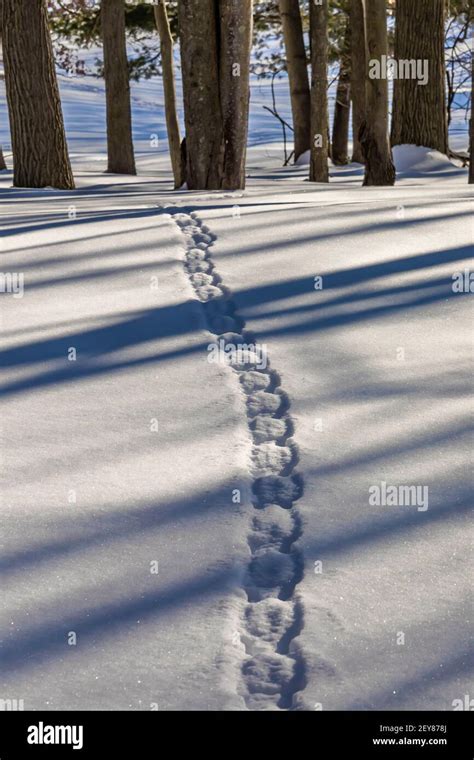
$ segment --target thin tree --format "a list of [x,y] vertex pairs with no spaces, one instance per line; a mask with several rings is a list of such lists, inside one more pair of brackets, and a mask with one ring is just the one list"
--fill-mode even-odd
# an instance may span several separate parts
[[[365,170],[364,185],[394,185],[396,175],[388,135],[388,79],[380,72],[380,76],[369,76],[367,80],[367,107],[366,118],[361,127],[359,134],[359,138],[365,158]],[[368,63],[381,62],[388,52],[387,36],[386,0],[366,0],[367,23]]]
[[[3,153],[3,150],[1,144],[0,147],[0,171],[7,169],[7,167]],[[3,0],[0,0],[0,45],[1,47],[2,39],[2,32],[3,4]]]
[[189,189],[237,189],[245,187],[245,164],[248,122],[250,53],[252,34],[252,0],[193,0],[179,0],[179,20],[186,134],[186,176]]
[[102,0],[101,9],[101,25],[103,46],[106,101],[108,166],[108,172],[114,173],[136,175],[132,135],[132,125],[129,76],[126,46],[125,15],[125,7],[124,0]]
[[352,116],[352,127],[353,141],[352,162],[364,163],[364,156],[358,136],[362,125],[365,120],[366,113],[367,46],[365,25],[366,19],[365,0],[350,0],[351,55],[351,84]]
[[160,39],[160,45],[166,119],[168,139],[175,189],[181,187],[185,181],[185,167],[182,162],[181,141],[177,108],[173,53],[173,41],[166,6],[166,0],[158,0],[154,7],[155,20]]
[[469,184],[474,184],[474,52],[471,57],[471,102],[470,125],[470,150],[469,173]]
[[433,148],[447,155],[448,149],[448,142],[444,45],[445,0],[397,0],[394,56],[399,65],[407,63],[410,59],[419,62],[428,61],[427,77],[420,79],[416,70],[411,71],[409,76],[400,77],[400,71],[394,82],[393,110],[391,136],[392,145],[411,144]]
[[311,137],[311,112],[310,89],[308,75],[308,64],[304,39],[301,13],[299,0],[279,0],[279,7],[282,24],[286,55],[286,61],[289,81],[294,135],[294,157],[295,163],[301,155],[310,149]]
[[9,114],[14,164],[14,185],[21,187],[43,187],[50,186],[60,189],[74,189],[74,181],[68,154],[59,91],[55,71],[52,46],[48,25],[47,0],[3,0],[3,50],[6,90]]
[[311,146],[310,181],[319,182],[329,182],[328,164],[329,146],[328,131],[329,133],[328,114],[327,81],[328,53],[328,0],[322,0],[318,2],[312,0],[310,6],[311,69]]
[[348,153],[348,144],[350,113],[350,105],[351,101],[350,94],[351,70],[351,32],[349,23],[347,20],[344,35],[343,44],[340,56],[340,66],[337,87],[332,136],[331,157],[334,164],[339,165],[343,165],[347,164],[349,160]]

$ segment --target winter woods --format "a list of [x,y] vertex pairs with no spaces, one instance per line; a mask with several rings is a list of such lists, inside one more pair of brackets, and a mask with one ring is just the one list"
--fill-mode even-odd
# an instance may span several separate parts
[[[70,715],[74,725],[118,711],[124,727],[113,735],[146,738],[146,714],[153,732],[173,714],[226,712],[315,711],[339,724],[328,738],[347,736],[351,753],[361,710],[371,711],[377,735],[382,713],[469,710],[469,535],[466,529],[472,478],[469,420],[472,392],[472,196],[474,143],[471,0],[0,0],[0,151],[2,408],[0,415],[2,559],[0,711],[22,710]],[[95,733],[108,743],[100,757],[110,756],[110,731],[84,732],[86,756]],[[125,713],[136,714],[145,733],[127,730]],[[420,727],[448,727],[443,716]],[[344,732],[340,716],[357,713]]]
[[[456,92],[467,115],[470,97],[469,62],[464,56],[472,10],[467,0],[447,4],[442,0],[285,0],[254,3],[250,0],[157,0],[153,3],[104,0],[95,3],[36,0],[3,0],[0,14],[4,71],[15,186],[72,188],[74,183],[69,160],[57,74],[64,66],[65,44],[100,46],[103,63],[99,73],[105,80],[105,124],[109,173],[136,174],[131,94],[135,77],[160,75],[164,97],[164,119],[175,189],[237,190],[245,187],[250,91],[251,77],[287,77],[292,123],[280,116],[276,101],[271,111],[293,138],[292,161],[309,165],[308,176],[312,182],[329,182],[331,163],[342,166],[351,160],[365,165],[365,184],[391,185],[396,180],[391,148],[401,145],[423,146],[449,156],[448,125]],[[447,29],[461,29],[448,55],[446,44]],[[131,42],[139,39],[139,51],[131,56]],[[461,59],[457,83],[453,62]],[[7,166],[0,151],[0,168]],[[273,39],[271,52],[264,47]]]

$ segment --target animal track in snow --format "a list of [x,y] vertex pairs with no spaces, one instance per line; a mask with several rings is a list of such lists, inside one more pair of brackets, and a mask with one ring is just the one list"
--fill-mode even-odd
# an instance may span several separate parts
[[294,545],[301,533],[300,520],[293,503],[302,495],[303,479],[295,470],[299,455],[293,439],[293,424],[289,414],[290,401],[281,387],[280,377],[269,365],[268,360],[262,365],[255,338],[245,330],[245,323],[237,313],[230,294],[217,274],[210,250],[216,238],[195,212],[190,214],[168,209],[186,239],[185,267],[198,298],[203,305],[210,330],[219,346],[240,348],[238,354],[229,353],[228,364],[238,375],[246,403],[249,430],[253,440],[250,468],[253,479],[252,485],[254,513],[248,540],[251,557],[244,581],[247,602],[239,634],[247,652],[242,667],[243,694],[248,710],[292,710],[294,694],[304,687],[304,664],[298,650],[291,648],[292,640],[300,633],[303,623],[302,610],[294,595],[295,587],[302,577],[302,560]]

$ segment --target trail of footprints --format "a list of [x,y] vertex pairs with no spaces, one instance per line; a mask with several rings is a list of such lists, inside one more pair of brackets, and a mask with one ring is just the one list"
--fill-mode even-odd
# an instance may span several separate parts
[[186,239],[185,267],[199,299],[204,305],[209,328],[217,342],[224,341],[225,346],[248,346],[233,356],[230,365],[239,376],[242,390],[246,397],[248,423],[253,439],[251,463],[254,515],[248,541],[251,555],[244,586],[248,599],[245,609],[240,636],[247,654],[242,667],[243,694],[249,710],[289,709],[293,708],[293,695],[305,685],[303,663],[292,643],[302,628],[302,610],[294,595],[295,586],[302,578],[302,560],[294,546],[301,533],[300,522],[293,503],[302,495],[302,478],[295,471],[299,453],[292,438],[293,430],[288,398],[281,388],[279,375],[268,364],[263,370],[261,358],[251,347],[257,345],[254,336],[245,330],[244,322],[237,314],[230,295],[215,270],[209,253],[215,238],[194,212],[172,214]]

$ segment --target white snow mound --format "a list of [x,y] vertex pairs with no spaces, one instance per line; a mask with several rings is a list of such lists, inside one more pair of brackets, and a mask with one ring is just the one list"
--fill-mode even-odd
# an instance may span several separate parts
[[299,156],[297,160],[295,161],[295,165],[300,166],[306,166],[310,164],[311,158],[311,151],[307,150]]
[[433,149],[422,146],[405,144],[393,147],[393,158],[397,172],[416,174],[421,174],[441,172],[458,168],[449,159],[446,155]]

